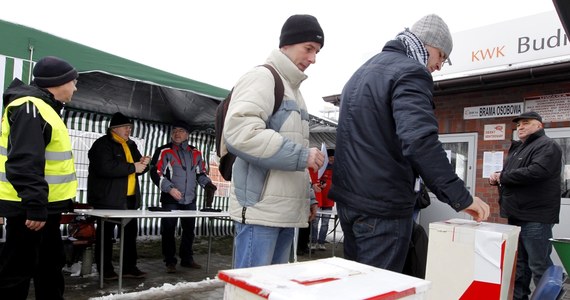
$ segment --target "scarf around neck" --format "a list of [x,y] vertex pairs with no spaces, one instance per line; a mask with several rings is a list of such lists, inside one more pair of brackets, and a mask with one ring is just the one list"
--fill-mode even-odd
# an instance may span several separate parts
[[407,56],[421,63],[422,65],[427,66],[427,62],[428,60],[429,54],[427,50],[424,45],[418,37],[407,28],[403,32],[399,33],[395,38],[400,41],[404,44],[406,48],[406,52]]
[[[115,133],[111,131],[113,139],[117,142],[120,143],[125,153],[126,161],[129,163],[134,163],[133,157],[129,147],[128,146],[127,141]],[[135,194],[136,176],[136,172],[135,172],[128,175],[127,197],[128,196],[136,195]]]

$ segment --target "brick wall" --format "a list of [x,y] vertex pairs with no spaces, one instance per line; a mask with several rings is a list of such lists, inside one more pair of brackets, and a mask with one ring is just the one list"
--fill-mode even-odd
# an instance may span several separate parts
[[[478,133],[475,195],[481,198],[491,206],[491,215],[488,222],[506,223],[505,219],[499,217],[498,193],[497,188],[489,185],[487,178],[482,178],[483,151],[504,151],[506,155],[511,143],[516,126],[512,121],[513,117],[464,120],[463,115],[465,107],[522,102],[529,97],[570,92],[570,80],[565,82],[547,83],[477,91],[435,97],[435,112],[439,122],[440,134],[463,133]],[[505,141],[484,141],[484,124],[506,123]],[[563,122],[545,123],[545,128],[570,127],[570,122]]]

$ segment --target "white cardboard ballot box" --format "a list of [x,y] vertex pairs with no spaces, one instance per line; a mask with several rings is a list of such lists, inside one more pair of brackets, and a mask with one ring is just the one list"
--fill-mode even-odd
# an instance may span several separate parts
[[516,257],[520,227],[502,224],[478,222],[462,219],[451,219],[451,220],[429,223],[429,237],[426,273],[426,280],[432,281],[432,286],[428,294],[428,299],[440,300],[451,299],[457,300],[480,299],[492,300],[497,299],[512,299],[512,293],[514,285],[514,276],[516,265]]
[[426,293],[430,287],[430,282],[425,280],[381,269],[336,257],[293,263],[250,268],[226,270],[219,271],[218,278],[226,282],[224,293],[224,299],[284,299],[325,299],[329,300],[338,299],[346,300],[357,299],[425,299]]

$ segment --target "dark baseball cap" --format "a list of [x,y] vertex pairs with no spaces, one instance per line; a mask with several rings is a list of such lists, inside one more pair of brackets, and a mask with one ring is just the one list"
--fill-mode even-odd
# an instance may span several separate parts
[[525,112],[513,119],[513,122],[517,123],[519,120],[524,119],[533,119],[537,120],[542,123],[542,117],[537,113],[533,111],[529,111],[531,112]]

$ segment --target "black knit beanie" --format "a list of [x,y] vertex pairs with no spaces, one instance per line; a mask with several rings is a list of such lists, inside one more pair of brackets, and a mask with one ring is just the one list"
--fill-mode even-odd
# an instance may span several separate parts
[[44,88],[60,86],[76,79],[78,76],[76,69],[63,59],[52,56],[48,56],[39,60],[34,67],[33,72],[34,77],[33,82],[39,87]]
[[324,33],[316,18],[311,15],[291,15],[286,21],[283,26],[281,31],[279,47],[306,42],[316,42],[321,44],[321,49],[324,45]]
[[190,133],[190,128],[185,122],[177,120],[177,121],[174,122],[172,126],[172,129],[177,128],[181,128],[185,130],[189,133]]
[[119,112],[118,112],[114,114],[113,115],[110,122],[109,128],[122,127],[120,126],[131,125],[133,124],[131,120],[121,113]]

